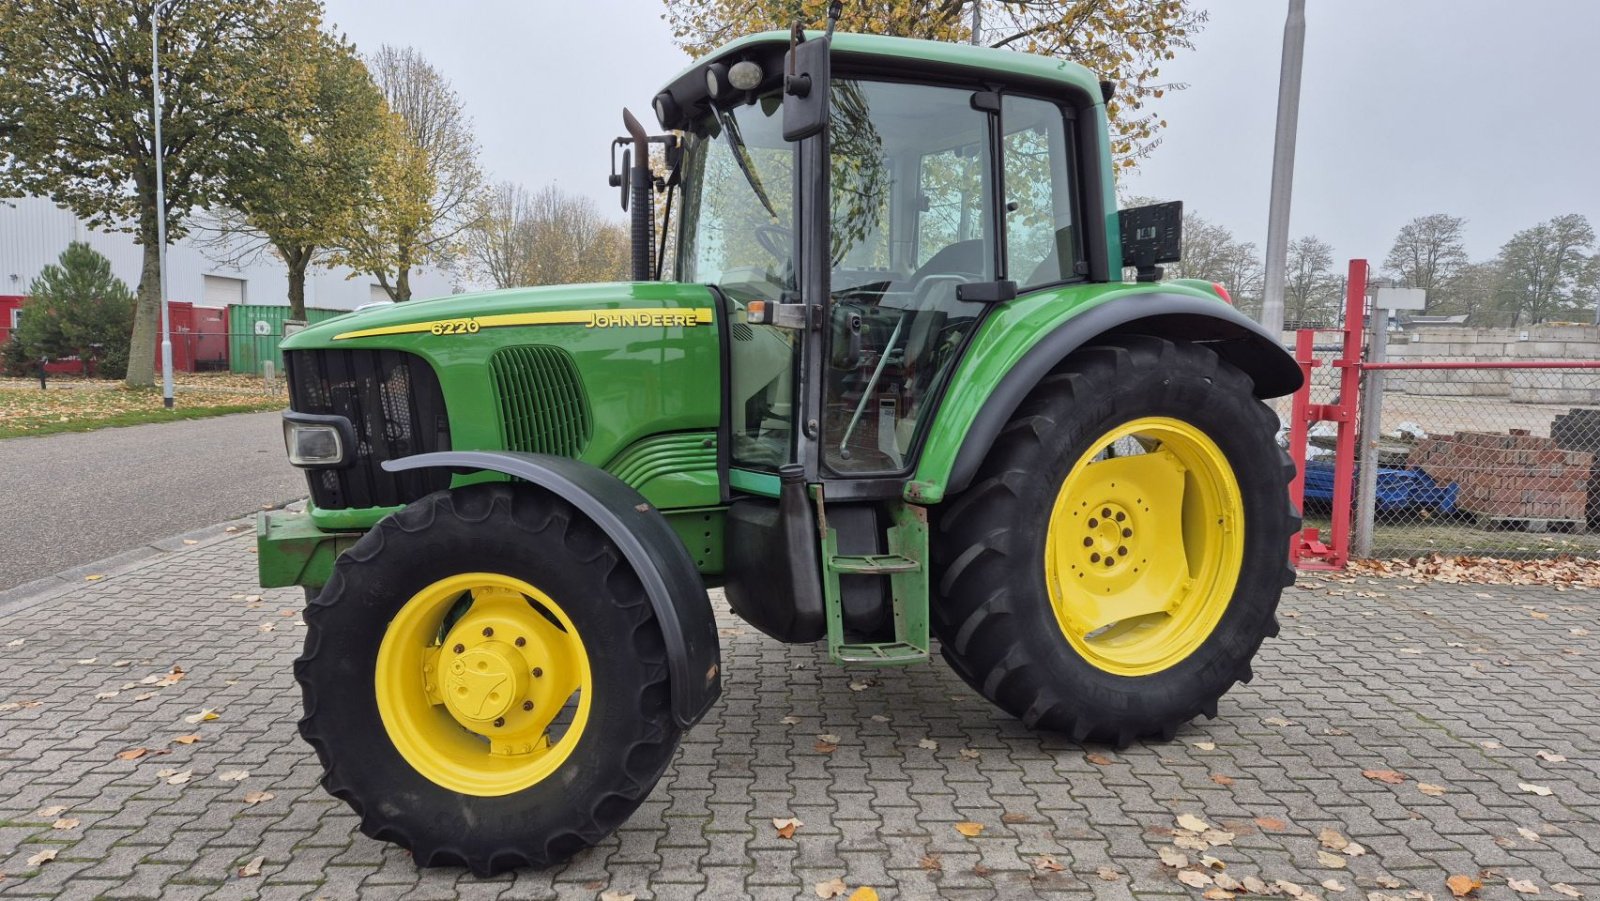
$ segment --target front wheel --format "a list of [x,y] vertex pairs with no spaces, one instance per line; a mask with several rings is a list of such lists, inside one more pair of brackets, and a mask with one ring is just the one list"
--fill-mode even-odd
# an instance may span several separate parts
[[432,494],[383,521],[339,559],[329,583],[308,605],[306,648],[295,669],[306,707],[299,729],[325,766],[324,787],[357,811],[365,834],[409,848],[420,865],[465,865],[481,876],[519,866],[557,863],[608,835],[643,801],[665,768],[680,735],[670,713],[666,654],[661,632],[638,576],[601,531],[566,502],[528,485],[488,484]]
[[1080,351],[1036,388],[1003,431],[969,489],[939,509],[933,547],[937,593],[931,619],[949,664],[976,690],[1029,725],[1120,745],[1145,736],[1168,738],[1196,715],[1216,716],[1217,701],[1234,683],[1251,679],[1251,661],[1263,640],[1277,633],[1275,614],[1282,588],[1294,580],[1286,555],[1298,521],[1285,489],[1293,467],[1275,441],[1276,417],[1253,397],[1250,378],[1200,345],[1134,337]]

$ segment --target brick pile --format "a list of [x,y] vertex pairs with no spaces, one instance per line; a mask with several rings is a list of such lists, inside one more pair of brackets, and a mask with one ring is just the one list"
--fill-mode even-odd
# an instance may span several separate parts
[[1410,454],[1408,464],[1420,468],[1440,484],[1452,482],[1459,486],[1457,504],[1460,509],[1484,517],[1509,520],[1561,520],[1581,523],[1585,521],[1589,477],[1596,456],[1591,452],[1561,449],[1552,438],[1533,436],[1525,430],[1512,429],[1509,434],[1466,432],[1421,440]]
[[1557,446],[1567,450],[1587,451],[1596,456],[1596,465],[1589,470],[1588,486],[1587,517],[1590,523],[1600,523],[1600,409],[1572,408],[1568,413],[1557,415],[1552,423],[1552,436]]

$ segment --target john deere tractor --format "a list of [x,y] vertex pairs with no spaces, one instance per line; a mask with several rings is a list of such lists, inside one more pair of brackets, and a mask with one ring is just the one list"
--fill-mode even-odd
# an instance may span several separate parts
[[1274,441],[1277,420],[1260,400],[1292,392],[1302,375],[1277,340],[1232,307],[1221,285],[1160,277],[1179,247],[1177,204],[1117,211],[1105,108],[1112,88],[1072,63],[996,49],[866,35],[791,31],[737,39],[672,79],[653,99],[658,135],[627,114],[614,180],[632,217],[631,282],[503,290],[372,308],[315,325],[282,342],[292,401],[283,421],[289,457],[309,478],[308,512],[265,514],[258,531],[262,585],[306,587],[308,637],[294,670],[305,700],[300,730],[325,767],[324,786],[359,813],[364,833],[409,848],[420,865],[462,864],[481,874],[560,861],[613,832],[653,789],[683,735],[718,699],[723,672],[709,587],[721,586],[733,613],[778,642],[825,643],[830,661],[857,668],[921,664],[936,649],[972,689],[1033,727],[1093,743],[1169,737],[1243,680],[1274,622],[1296,515],[1286,492],[1292,465]]

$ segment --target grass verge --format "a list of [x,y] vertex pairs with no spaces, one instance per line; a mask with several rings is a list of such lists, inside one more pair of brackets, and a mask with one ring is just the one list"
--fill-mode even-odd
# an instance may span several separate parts
[[176,385],[174,410],[165,409],[159,389],[128,389],[119,383],[77,379],[52,379],[48,389],[40,390],[36,382],[21,380],[0,380],[0,439],[88,431],[103,428],[188,420],[239,413],[284,409],[288,400],[282,391],[265,391],[260,380],[220,374],[182,374]]

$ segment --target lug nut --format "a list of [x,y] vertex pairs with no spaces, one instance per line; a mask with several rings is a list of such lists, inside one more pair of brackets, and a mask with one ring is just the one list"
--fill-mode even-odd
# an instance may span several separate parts
[[482,631],[483,637],[492,637],[495,631],[490,627],[485,627]]
[[1091,537],[1086,537],[1082,540],[1085,547],[1091,547],[1094,543],[1094,539]]
[[1125,556],[1127,553],[1127,548],[1124,546],[1120,546],[1117,550],[1118,556]]
[[1096,528],[1099,524],[1098,520],[1094,518],[1090,518],[1087,522],[1087,526],[1092,529],[1092,528]]
[[526,700],[523,702],[522,709],[525,711],[532,711],[534,707],[534,702],[531,700]]
[[493,725],[496,727],[503,727],[505,723],[505,719],[503,717],[499,717],[494,720]]
[[1124,512],[1119,511],[1115,514],[1114,518],[1117,522],[1121,522],[1125,520],[1126,516]]
[[1102,511],[1101,516],[1106,518],[1110,518],[1112,514],[1111,510],[1108,508],[1103,508]]
[[526,644],[526,638],[518,636],[514,642],[515,646],[519,647],[524,647]]
[[1132,533],[1131,528],[1123,528],[1121,532],[1122,537],[1126,538],[1131,537]]
[[465,649],[463,644],[457,643],[453,648],[453,652],[458,655],[463,653]]
[[1101,557],[1098,553],[1091,553],[1090,559],[1092,563],[1096,563],[1100,561]]
[[1108,568],[1114,565],[1114,560],[1111,556],[1107,556],[1104,561],[1106,566]]
[[537,678],[538,677],[542,677],[543,671],[541,667],[534,667],[532,670],[532,675]]

